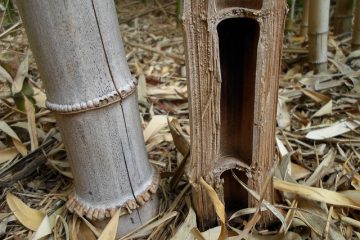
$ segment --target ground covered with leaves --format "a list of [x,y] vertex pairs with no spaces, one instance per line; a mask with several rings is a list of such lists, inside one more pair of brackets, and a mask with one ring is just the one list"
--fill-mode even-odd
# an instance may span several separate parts
[[[296,35],[297,29],[286,32],[280,82],[276,137],[278,165],[274,172],[275,204],[263,201],[257,208],[242,209],[230,216],[225,216],[224,208],[212,188],[204,183],[209,193],[209,199],[218,206],[219,225],[226,226],[227,231],[220,226],[201,233],[196,224],[196,216],[191,204],[191,187],[183,173],[182,162],[188,158],[190,128],[186,81],[186,72],[182,28],[177,19],[177,7],[175,1],[154,0],[147,3],[135,0],[125,0],[117,2],[120,25],[126,50],[126,55],[132,74],[139,79],[139,104],[145,140],[150,162],[161,171],[161,185],[158,193],[162,201],[158,216],[150,222],[120,239],[218,239],[220,233],[227,232],[230,238],[239,239],[239,235],[249,239],[360,239],[360,177],[359,173],[360,143],[359,133],[360,119],[359,107],[360,89],[360,51],[351,52],[349,35],[329,36],[329,73],[314,75],[307,62],[307,39]],[[68,212],[64,206],[72,186],[72,176],[65,150],[52,113],[45,108],[45,91],[15,6],[8,0],[0,5],[0,208],[0,239],[96,239],[103,233],[83,217]],[[257,229],[254,219],[262,211],[271,211],[274,215],[274,223],[266,230]],[[255,197],[262,197],[250,189],[246,190]]]

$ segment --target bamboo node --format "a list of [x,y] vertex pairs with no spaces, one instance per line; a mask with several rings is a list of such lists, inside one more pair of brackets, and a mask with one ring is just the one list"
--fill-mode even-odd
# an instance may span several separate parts
[[116,90],[104,95],[93,99],[71,104],[63,104],[53,103],[49,101],[46,101],[46,107],[50,110],[59,114],[73,114],[97,109],[105,107],[123,100],[133,94],[136,90],[137,83],[137,79],[133,78],[131,82],[123,88]]
[[134,210],[145,204],[151,199],[151,195],[156,193],[159,185],[160,179],[160,175],[159,171],[155,170],[152,183],[141,193],[134,199],[128,200],[126,202],[114,207],[104,208],[93,208],[87,205],[77,198],[75,192],[72,192],[69,196],[66,206],[70,212],[75,212],[81,216],[85,216],[91,220],[103,220],[106,218],[112,217],[115,213],[117,209],[123,209],[129,214]]

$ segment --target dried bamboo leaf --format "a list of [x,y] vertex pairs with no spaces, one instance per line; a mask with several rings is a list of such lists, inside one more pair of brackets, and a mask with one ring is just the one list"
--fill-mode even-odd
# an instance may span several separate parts
[[321,107],[312,117],[312,118],[316,117],[320,117],[325,115],[332,114],[332,110],[333,102],[331,99],[330,101]]
[[25,107],[27,115],[28,125],[28,129],[30,137],[31,145],[31,151],[32,151],[38,148],[38,146],[39,146],[37,133],[36,126],[35,109],[33,105],[27,97],[26,96],[24,97],[25,101]]
[[5,148],[7,149],[0,150],[0,164],[1,164],[13,159],[13,158],[17,156],[18,152],[16,148],[15,147],[11,147],[9,148]]
[[28,76],[29,64],[29,51],[28,51],[25,58],[24,59],[21,63],[19,67],[13,82],[11,88],[13,94],[19,93],[22,89],[25,78]]
[[106,226],[98,239],[99,240],[113,240],[117,237],[116,236],[118,226],[121,209],[118,209],[114,215]]
[[356,120],[347,120],[349,121],[337,122],[332,125],[331,126],[315,130],[309,132],[306,136],[307,139],[316,140],[323,140],[335,137],[351,131],[354,130],[360,126],[360,122]]
[[327,174],[328,170],[332,168],[336,156],[336,152],[335,149],[331,148],[328,153],[324,156],[324,158],[319,165],[315,170],[311,176],[306,180],[305,184],[309,186],[311,186],[315,184],[322,178]]
[[37,230],[45,216],[43,213],[38,210],[37,210],[30,208],[22,201],[14,195],[12,193],[8,192],[6,196],[6,200],[9,207],[12,211],[21,224],[22,224],[29,229],[35,231]]
[[219,240],[223,240],[226,239],[227,235],[228,235],[227,230],[225,223],[226,223],[225,216],[226,216],[225,212],[225,208],[223,204],[220,200],[215,190],[201,177],[200,179],[200,183],[206,190],[212,203],[213,203],[216,213],[220,221],[221,226],[221,230],[220,234],[218,238]]
[[193,237],[191,230],[197,227],[196,216],[195,211],[191,208],[190,207],[189,212],[185,220],[178,229],[176,233],[171,239],[172,240],[194,240],[194,235]]
[[38,240],[43,238],[51,234],[52,233],[52,229],[50,223],[49,217],[46,214],[39,226],[32,238],[32,240]]
[[336,192],[320,188],[311,187],[299,184],[291,183],[287,182],[274,178],[274,188],[280,191],[287,192],[299,195],[301,197],[311,200],[323,202],[329,204],[336,206],[353,208],[354,209],[360,210],[360,199],[357,199],[359,193],[356,191]]

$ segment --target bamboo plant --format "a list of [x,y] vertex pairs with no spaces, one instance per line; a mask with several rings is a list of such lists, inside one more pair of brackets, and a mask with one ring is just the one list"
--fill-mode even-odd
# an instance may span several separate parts
[[354,22],[352,32],[352,50],[359,50],[360,48],[360,1],[358,0],[356,0],[354,15]]
[[[216,215],[214,209],[205,189],[199,182],[202,176],[208,184],[212,185],[223,200],[228,214],[242,208],[253,207],[259,203],[234,179],[233,173],[250,188],[258,192],[263,192],[266,200],[273,202],[273,194],[272,183],[265,187],[264,183],[274,162],[275,119],[277,102],[278,81],[280,72],[281,54],[286,8],[285,0],[262,0],[242,1],[220,0],[193,0],[184,2],[183,14],[182,18],[186,36],[187,56],[188,61],[187,66],[191,116],[191,159],[187,169],[187,173],[193,185],[192,194],[193,202],[199,221],[200,227],[205,228],[212,226],[216,221]],[[262,227],[273,221],[270,212],[264,212],[262,218]]]
[[67,203],[68,209],[86,217],[101,226],[119,209],[126,213],[122,218],[118,231],[119,236],[141,225],[157,214],[157,198],[155,193],[158,185],[159,175],[148,161],[140,123],[136,93],[136,79],[131,76],[126,60],[113,0],[90,1],[76,0],[53,1],[45,0],[18,0],[17,3],[38,68],[45,85],[47,96],[47,106],[55,115],[72,168],[75,188]]
[[301,36],[302,36],[306,39],[308,38],[309,20],[309,8],[310,0],[303,0],[303,11],[302,15],[301,32]]
[[342,34],[344,33],[351,32],[353,16],[353,11],[354,1],[352,0],[337,0],[336,3],[334,18],[334,31],[336,35]]
[[327,69],[327,53],[328,49],[327,45],[328,41],[329,21],[330,4],[330,0],[310,0],[309,11],[309,61],[312,65],[314,69],[315,73],[325,72]]

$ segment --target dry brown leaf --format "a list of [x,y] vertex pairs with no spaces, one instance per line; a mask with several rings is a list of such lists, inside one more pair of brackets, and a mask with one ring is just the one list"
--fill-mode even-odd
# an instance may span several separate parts
[[297,180],[304,178],[310,175],[311,173],[310,171],[303,167],[297,164],[293,163],[291,163],[291,174],[292,179]]
[[225,212],[225,208],[223,204],[220,200],[215,190],[201,177],[200,179],[200,183],[206,190],[212,203],[213,203],[215,210],[220,221],[221,227],[221,231],[218,239],[221,240],[227,239],[226,238],[228,234],[227,232],[225,216],[226,216]]
[[321,104],[325,104],[329,102],[331,99],[330,97],[325,95],[318,92],[313,91],[308,89],[302,89],[302,91],[305,95],[309,97],[314,101],[317,103]]
[[28,207],[27,205],[14,195],[12,193],[8,192],[6,196],[6,200],[9,207],[12,211],[21,224],[22,224],[29,229],[35,231],[37,230],[45,216],[41,211]]
[[15,147],[11,147],[9,148],[5,148],[7,149],[0,150],[0,164],[1,164],[13,159],[13,158],[17,156],[18,152],[16,148]]
[[336,206],[353,208],[354,209],[360,210],[360,198],[358,199],[360,193],[355,190],[353,191],[340,192],[336,192],[320,188],[311,187],[299,184],[291,183],[287,182],[274,178],[274,188],[280,191],[287,192],[299,195],[301,197],[311,200],[322,202]]
[[114,240],[116,237],[118,226],[121,209],[118,209],[114,215],[106,226],[98,239],[99,240]]
[[193,229],[197,227],[196,216],[195,211],[191,208],[190,207],[189,212],[185,220],[177,230],[176,234],[170,239],[173,240],[194,240],[194,237],[191,232],[192,230]]
[[0,130],[1,130],[11,137],[14,145],[19,152],[22,156],[26,156],[27,154],[27,149],[26,147],[21,141],[17,135],[11,127],[4,121],[0,121]]
[[18,69],[15,77],[11,87],[12,93],[15,94],[21,91],[23,86],[23,83],[25,79],[28,75],[29,65],[29,51],[28,51],[25,58],[24,59],[21,63]]
[[36,127],[35,108],[28,98],[26,96],[24,97],[25,101],[25,107],[27,115],[28,125],[28,129],[30,137],[31,145],[31,151],[33,151],[38,148],[39,144],[38,142],[38,138],[36,128]]
[[315,184],[323,177],[327,174],[328,170],[332,168],[336,156],[336,152],[333,148],[329,150],[329,151],[324,157],[324,158],[319,165],[312,174],[306,181],[305,184],[309,186],[311,186]]

